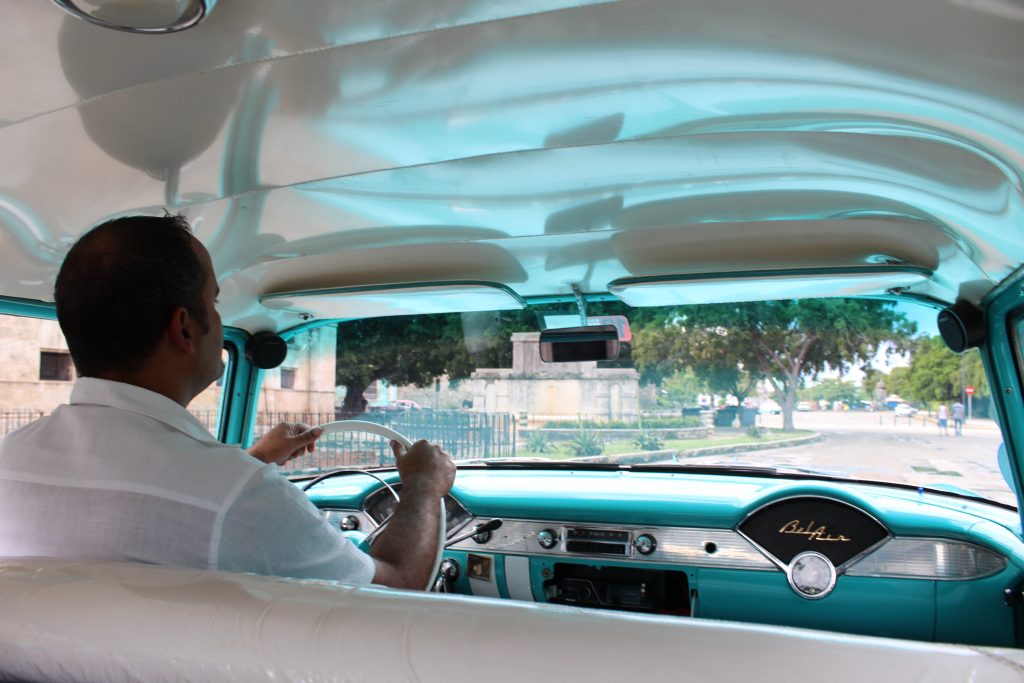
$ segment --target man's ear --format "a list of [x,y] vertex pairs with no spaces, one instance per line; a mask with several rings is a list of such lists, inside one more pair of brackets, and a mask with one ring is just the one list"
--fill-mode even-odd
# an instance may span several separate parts
[[179,306],[173,310],[167,333],[171,345],[176,349],[184,353],[193,353],[196,347],[195,328],[195,322],[185,307]]

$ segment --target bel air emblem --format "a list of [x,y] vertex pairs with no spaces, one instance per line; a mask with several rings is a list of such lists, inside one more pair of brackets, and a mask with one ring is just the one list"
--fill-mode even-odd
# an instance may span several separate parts
[[779,529],[779,534],[801,535],[806,536],[808,541],[835,542],[849,542],[851,539],[841,534],[835,536],[828,534],[825,524],[816,527],[813,520],[806,525],[802,526],[800,520],[792,520]]

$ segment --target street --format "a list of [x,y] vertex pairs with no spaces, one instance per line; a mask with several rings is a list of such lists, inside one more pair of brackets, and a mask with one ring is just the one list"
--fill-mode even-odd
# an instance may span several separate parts
[[[933,420],[925,423],[922,416],[895,419],[892,413],[812,411],[794,414],[796,429],[814,431],[823,435],[823,440],[808,445],[725,455],[704,456],[686,462],[736,462],[765,465],[789,465],[814,468],[834,475],[859,479],[892,481],[924,486],[943,484],[969,490],[992,500],[1016,505],[1016,499],[1000,473],[996,453],[1003,439],[998,429],[991,420],[973,420],[964,428],[962,437],[956,437],[951,423],[948,436],[941,436]],[[782,415],[765,415],[760,417],[762,426],[779,429],[782,425]]]

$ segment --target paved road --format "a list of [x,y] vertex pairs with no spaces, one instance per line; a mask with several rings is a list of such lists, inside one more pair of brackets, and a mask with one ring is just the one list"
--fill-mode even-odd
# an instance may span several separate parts
[[[963,430],[963,437],[955,437],[951,426],[947,437],[940,435],[935,424],[903,419],[895,424],[891,413],[878,413],[845,413],[811,412],[794,415],[796,428],[813,430],[823,435],[823,441],[804,446],[756,451],[732,455],[703,456],[691,462],[714,462],[731,461],[756,464],[812,467],[838,475],[870,480],[895,481],[917,485],[947,484],[970,490],[986,497],[1015,505],[1016,499],[1003,479],[998,467],[997,450],[1003,438],[992,422],[978,421]],[[781,428],[781,416],[765,416],[764,426]]]

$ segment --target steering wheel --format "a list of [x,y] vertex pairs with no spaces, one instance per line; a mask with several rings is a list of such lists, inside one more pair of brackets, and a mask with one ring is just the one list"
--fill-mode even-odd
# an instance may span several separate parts
[[[411,448],[412,442],[406,437],[391,428],[375,423],[359,420],[343,420],[323,424],[318,427],[322,430],[321,436],[341,432],[368,432],[401,443],[405,449]],[[429,576],[425,590],[430,592],[440,569],[447,535],[445,502],[443,496],[440,501],[440,515],[438,527],[439,531],[433,570]],[[374,477],[383,483],[398,501],[398,495],[392,487],[380,477],[372,473],[357,469],[343,469],[329,472],[315,478],[301,489],[306,491],[325,479],[345,473],[359,473]],[[370,545],[386,526],[390,518],[382,521],[380,525],[366,538]]]

